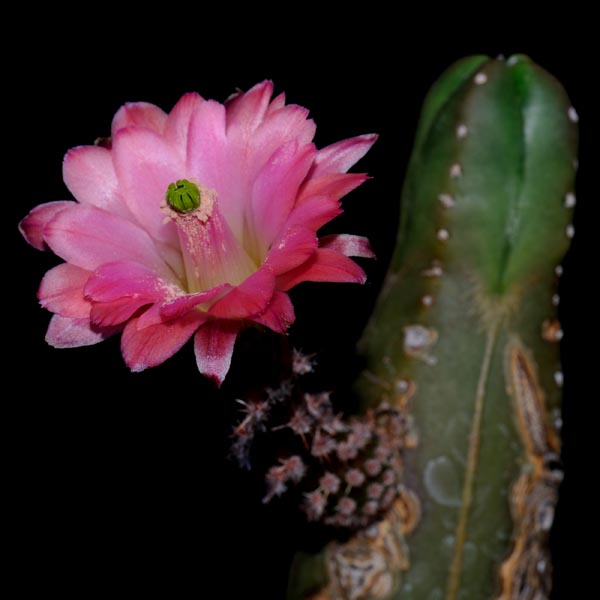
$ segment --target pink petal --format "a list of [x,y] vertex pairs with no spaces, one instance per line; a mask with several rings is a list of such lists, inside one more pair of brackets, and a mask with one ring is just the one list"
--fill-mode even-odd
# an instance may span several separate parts
[[339,200],[333,200],[325,196],[311,196],[295,206],[290,214],[284,227],[292,227],[300,225],[311,229],[315,231],[343,212]]
[[111,151],[106,148],[98,146],[81,146],[68,151],[63,162],[63,178],[67,186],[76,199],[81,203],[94,205],[100,208],[125,216],[129,214],[126,207],[118,195],[118,183],[112,160]]
[[126,104],[118,110],[113,120],[111,129],[113,138],[120,129],[131,126],[135,126],[150,129],[158,133],[162,133],[164,129],[167,117],[166,113],[156,106],[152,104],[144,102],[136,102]]
[[173,300],[162,305],[160,309],[160,313],[164,318],[168,319],[180,317],[195,309],[198,305],[207,303],[233,288],[228,284],[223,284],[205,292],[201,292],[183,295]]
[[238,286],[234,288],[226,295],[211,306],[208,312],[213,316],[225,319],[241,319],[250,317],[264,311],[271,299],[275,288],[275,277],[271,270],[264,265]]
[[273,155],[258,175],[252,189],[252,205],[253,231],[256,236],[255,245],[261,250],[261,254],[265,255],[268,247],[279,234],[296,200],[298,189],[312,164],[315,152],[313,144],[308,144],[299,149],[296,142],[290,142],[279,148]]
[[235,322],[218,320],[207,323],[198,330],[195,337],[194,346],[197,364],[199,371],[220,386],[229,370],[235,342],[241,325]]
[[248,139],[259,125],[262,121],[269,105],[269,101],[273,92],[273,83],[270,81],[264,81],[255,86],[245,93],[240,94],[234,97],[227,105],[227,135],[232,139]]
[[40,304],[45,308],[64,317],[75,318],[89,318],[91,304],[84,297],[83,289],[91,273],[68,263],[63,263],[48,271],[43,278],[38,293]]
[[286,97],[284,92],[282,92],[273,99],[268,107],[266,115],[268,116],[273,113],[285,106]]
[[158,253],[152,240],[146,232],[129,221],[92,206],[86,205],[77,205],[73,203],[71,207],[58,213],[44,228],[44,238],[54,252],[68,262],[87,270],[93,271],[104,263],[124,260],[140,263],[160,274],[167,272],[167,267]]
[[[89,279],[85,288],[85,296],[96,302],[109,302],[126,297],[141,297],[151,300],[163,299],[169,292],[169,283],[160,278],[153,270],[141,264],[127,261],[119,261],[110,263],[105,263],[96,270]],[[175,290],[177,286],[171,285]]]
[[309,258],[317,248],[318,243],[315,232],[311,229],[303,227],[293,227],[286,232],[271,248],[267,257],[266,262],[271,268],[274,274],[277,275],[287,272],[299,266]]
[[195,111],[205,101],[198,93],[187,93],[178,101],[169,114],[166,123],[164,134],[166,139],[173,147],[181,150],[184,156],[187,154],[188,137],[192,116]]
[[274,294],[271,302],[265,311],[261,314],[252,318],[254,322],[264,325],[269,328],[278,333],[285,333],[287,329],[295,320],[295,315],[292,303],[288,295],[282,292],[276,291]]
[[326,248],[340,253],[346,256],[369,258],[376,258],[366,237],[347,234],[339,234],[325,236],[319,239],[319,244],[320,248]]
[[90,313],[90,320],[94,325],[105,326],[117,325],[123,323],[135,314],[137,310],[150,302],[144,298],[137,298],[125,297],[109,302],[93,303]]
[[156,366],[172,356],[184,345],[206,318],[201,312],[190,313],[182,318],[153,325],[139,330],[135,319],[130,320],[124,329],[121,341],[121,350],[126,363],[132,371],[138,372],[150,367]]
[[278,277],[277,282],[277,288],[281,290],[286,291],[304,281],[321,282],[338,282],[363,283],[367,280],[363,269],[350,259],[333,250],[327,249],[318,249],[306,263],[291,272]]
[[306,108],[296,105],[289,105],[275,111],[269,110],[265,118],[252,137],[252,144],[254,151],[259,153],[262,162],[268,158],[277,148],[291,141],[295,140],[301,145],[312,142],[316,131],[316,126],[313,120],[307,118],[310,112]]
[[153,238],[172,245],[178,244],[175,226],[172,222],[165,222],[165,215],[161,209],[165,202],[165,196],[169,184],[186,177],[185,166],[182,156],[156,132],[141,128],[130,127],[120,130],[113,139],[113,159],[122,194],[130,211]]
[[27,242],[35,248],[39,250],[43,250],[47,249],[43,235],[43,231],[46,224],[54,218],[58,213],[66,208],[71,207],[77,204],[71,201],[56,201],[39,205],[33,208],[30,212],[19,224],[19,230]]
[[333,173],[316,177],[312,177],[308,178],[303,186],[298,199],[298,203],[301,203],[307,199],[315,195],[328,197],[334,200],[338,200],[365,182],[368,178],[367,174],[359,173]]
[[94,326],[90,323],[89,318],[70,318],[59,315],[54,315],[51,320],[46,335],[46,342],[52,346],[58,348],[69,348],[93,345],[102,341],[119,330],[116,328],[102,328]]
[[344,173],[363,157],[368,151],[377,139],[378,136],[374,134],[368,134],[347,139],[328,146],[318,151],[315,161],[315,165],[311,174],[315,177],[321,175],[331,173]]

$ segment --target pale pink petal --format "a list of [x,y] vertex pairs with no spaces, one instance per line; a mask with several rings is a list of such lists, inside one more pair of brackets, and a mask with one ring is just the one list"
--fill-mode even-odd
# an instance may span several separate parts
[[91,204],[122,216],[129,216],[129,212],[119,195],[117,179],[110,149],[98,146],[81,146],[69,150],[65,156],[63,163],[63,179],[68,188],[78,201],[85,204]]
[[48,271],[43,278],[38,291],[38,297],[42,306],[52,312],[68,318],[85,318],[89,317],[91,305],[84,297],[84,287],[91,273],[68,263],[63,263]]
[[127,260],[140,263],[160,274],[166,271],[166,266],[158,253],[152,240],[145,231],[128,221],[105,211],[89,205],[74,204],[69,209],[60,211],[44,228],[44,239],[54,252],[68,262],[91,271],[108,262]]
[[313,144],[308,144],[299,149],[296,142],[291,142],[279,148],[273,155],[257,176],[252,189],[252,207],[253,231],[257,237],[255,241],[256,247],[262,250],[263,256],[281,230],[295,202],[298,189],[312,164],[315,152]]
[[309,112],[306,108],[296,105],[288,105],[276,111],[269,110],[265,118],[253,135],[252,139],[253,153],[257,154],[261,161],[265,160],[280,146],[295,139],[301,145],[312,142],[316,131],[316,126],[313,120],[308,118]]
[[199,305],[207,303],[222,295],[233,287],[228,284],[222,284],[204,292],[183,295],[162,305],[160,309],[160,314],[167,319],[176,318],[182,316],[195,309]]
[[110,263],[105,263],[96,270],[89,279],[85,288],[85,296],[97,302],[110,302],[125,297],[141,297],[151,300],[157,300],[165,298],[169,292],[169,287],[177,288],[160,277],[151,269],[139,263],[127,261],[119,261]]
[[310,175],[316,177],[324,174],[333,173],[344,173],[363,157],[375,142],[378,136],[374,134],[369,134],[347,139],[328,146],[318,151],[314,161],[315,165]]
[[119,131],[113,139],[113,159],[122,195],[130,211],[153,238],[172,245],[177,245],[177,235],[174,223],[166,221],[165,215],[161,208],[165,203],[166,192],[169,184],[186,177],[185,166],[182,155],[155,132],[143,128],[129,127]]
[[164,129],[167,117],[166,113],[156,106],[152,104],[144,102],[135,102],[126,104],[118,110],[113,120],[111,129],[113,138],[120,129],[131,126],[135,126],[150,129],[158,133],[162,133]]
[[318,249],[306,263],[294,270],[277,278],[277,288],[281,290],[286,291],[304,281],[321,282],[338,282],[363,283],[367,280],[363,269],[350,259],[330,249]]
[[325,236],[319,239],[319,247],[333,250],[349,257],[376,258],[366,237],[347,234],[338,234]]
[[271,299],[275,288],[275,276],[268,266],[263,266],[249,277],[241,284],[233,289],[210,307],[209,312],[212,316],[224,319],[243,319],[260,313],[264,311]]
[[277,275],[287,272],[299,266],[311,256],[318,246],[318,241],[315,233],[312,229],[297,226],[289,229],[271,248],[267,257],[266,262],[271,268],[274,274]]
[[121,349],[124,360],[132,371],[137,372],[160,364],[177,352],[189,339],[206,318],[205,314],[198,312],[194,312],[180,318],[138,329],[136,319],[130,320],[125,327],[121,340]]
[[169,114],[166,123],[164,134],[165,138],[173,147],[178,149],[185,155],[187,154],[188,140],[191,119],[194,112],[204,100],[198,93],[187,93],[178,101]]
[[53,315],[48,328],[46,336],[46,342],[52,346],[58,348],[69,348],[93,345],[100,342],[114,334],[119,329],[114,327],[106,328],[96,327],[90,323],[89,318],[70,318],[59,315]]
[[33,208],[30,212],[19,224],[19,230],[27,242],[35,248],[39,250],[45,250],[47,247],[43,235],[43,231],[46,224],[54,218],[58,213],[66,208],[73,207],[76,203],[69,201],[56,201],[39,205]]
[[279,333],[285,333],[287,329],[295,320],[295,315],[292,303],[288,295],[282,292],[276,291],[274,294],[271,302],[265,311],[261,314],[251,318],[255,322],[261,324]]
[[248,140],[258,126],[262,121],[269,105],[269,101],[273,92],[273,83],[270,81],[263,81],[246,92],[233,97],[227,104],[227,135],[233,140]]
[[194,346],[197,364],[199,371],[220,386],[229,370],[235,342],[241,325],[237,322],[217,320],[209,322],[202,326],[195,335]]

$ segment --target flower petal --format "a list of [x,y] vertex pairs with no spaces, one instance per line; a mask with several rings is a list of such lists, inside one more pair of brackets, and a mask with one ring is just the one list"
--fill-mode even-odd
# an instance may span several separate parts
[[270,250],[265,262],[270,266],[274,274],[277,275],[287,272],[299,266],[311,256],[318,246],[318,241],[315,232],[310,228],[296,226],[287,230],[285,234],[276,242]]
[[128,127],[119,131],[113,139],[113,158],[121,193],[130,211],[153,238],[172,245],[177,245],[177,235],[175,227],[172,222],[165,222],[165,215],[161,208],[165,201],[165,195],[169,184],[186,176],[184,162],[182,156],[156,132],[136,127]]
[[331,173],[344,173],[363,157],[375,142],[378,136],[374,134],[368,134],[347,139],[328,146],[318,151],[314,163],[315,165],[311,174],[315,177],[321,175]]
[[255,180],[252,191],[252,208],[253,234],[257,237],[253,241],[263,256],[282,228],[295,202],[300,185],[311,167],[315,153],[314,145],[308,144],[300,148],[295,141],[284,145],[277,150],[262,169]]
[[112,159],[111,151],[106,148],[98,146],[81,146],[69,150],[65,156],[63,163],[63,178],[67,187],[78,201],[85,204],[90,204],[123,216],[129,216],[129,212],[118,194],[118,183]]
[[331,199],[325,196],[311,196],[311,197],[296,205],[290,214],[285,227],[290,227],[302,225],[315,231],[343,212],[339,201]]
[[93,303],[90,313],[90,320],[94,325],[105,326],[117,325],[123,323],[135,314],[137,310],[149,303],[148,299],[142,298],[137,298],[125,297],[109,302]]
[[269,101],[273,93],[273,83],[270,81],[264,81],[256,85],[246,92],[233,97],[227,104],[227,136],[233,140],[248,140],[258,126],[262,121],[269,105]]
[[240,329],[240,324],[235,322],[218,320],[207,323],[199,329],[195,336],[194,347],[198,369],[202,374],[211,379],[220,386],[229,370],[236,338]]
[[164,299],[168,294],[176,291],[177,287],[160,278],[153,270],[139,263],[128,261],[117,261],[103,264],[93,273],[85,287],[85,296],[96,302],[109,302],[126,297],[141,297],[152,300]]
[[261,324],[269,328],[278,333],[285,333],[287,329],[295,320],[295,315],[292,303],[287,293],[277,291],[274,294],[271,302],[265,311],[261,314],[252,318],[254,322]]
[[46,342],[52,346],[58,348],[69,348],[93,345],[100,342],[114,334],[119,329],[113,327],[105,328],[97,327],[91,324],[89,318],[70,318],[55,314],[52,318],[49,325],[46,336]]
[[277,282],[277,289],[286,291],[304,281],[321,282],[338,282],[363,283],[367,280],[363,269],[350,259],[335,251],[326,248],[317,250],[307,262],[293,271],[278,277]]
[[310,176],[303,186],[298,199],[298,203],[301,203],[307,199],[315,195],[328,197],[334,200],[338,200],[365,182],[369,177],[363,173],[332,173],[316,177]]
[[205,314],[198,312],[194,312],[180,318],[138,329],[136,319],[130,320],[124,329],[121,341],[121,350],[126,363],[132,371],[138,372],[150,367],[156,366],[172,356],[184,345],[206,318]]
[[166,123],[164,134],[166,139],[173,147],[181,150],[183,155],[187,155],[188,138],[192,116],[195,111],[205,101],[198,93],[187,93],[178,101],[169,114]]
[[42,306],[48,310],[64,317],[75,318],[89,318],[91,304],[84,297],[84,287],[91,273],[68,263],[63,263],[48,271],[43,278],[38,291],[38,297]]
[[65,260],[79,267],[92,271],[105,263],[117,260],[128,260],[142,264],[158,273],[165,273],[168,269],[157,251],[152,240],[145,231],[127,220],[95,207],[72,203],[72,206],[59,212],[44,228],[44,238],[53,251]]
[[180,317],[195,309],[199,304],[206,304],[233,287],[228,284],[222,284],[207,291],[183,295],[162,305],[160,309],[160,313],[164,318],[168,319]]
[[131,126],[143,127],[154,131],[158,133],[162,133],[164,129],[167,117],[166,113],[156,106],[152,104],[144,102],[136,102],[132,103],[127,103],[118,110],[113,120],[111,129],[113,138],[120,129]]
[[212,316],[224,319],[244,319],[263,312],[271,300],[275,287],[275,277],[272,271],[267,267],[263,266],[222,298],[218,300],[210,307],[209,312]]
[[50,221],[61,211],[65,209],[76,205],[76,203],[69,201],[56,201],[39,205],[33,208],[30,212],[19,224],[19,230],[27,242],[35,248],[39,250],[44,250],[47,248],[43,235],[44,226]]
[[366,237],[347,234],[338,234],[325,236],[319,239],[319,244],[320,248],[326,248],[340,253],[346,256],[352,257],[375,258],[375,256]]

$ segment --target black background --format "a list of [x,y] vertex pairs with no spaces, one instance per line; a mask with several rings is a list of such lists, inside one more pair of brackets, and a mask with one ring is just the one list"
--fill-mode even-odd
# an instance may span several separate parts
[[469,54],[526,53],[562,80],[581,116],[581,152],[574,239],[560,287],[565,383],[564,432],[565,479],[552,541],[556,565],[555,599],[575,598],[575,587],[592,590],[591,559],[599,553],[582,548],[581,537],[590,530],[592,501],[589,474],[597,473],[590,410],[599,393],[586,382],[585,360],[598,354],[588,347],[591,334],[590,276],[598,273],[592,252],[591,135],[586,129],[593,103],[582,38],[567,25],[534,42],[528,29],[468,37],[448,26],[441,34],[424,29],[417,35],[410,20],[387,28],[385,17],[371,23],[363,14],[353,14],[351,26],[339,22],[316,28],[317,16],[292,32],[288,20],[275,28],[244,26],[245,15],[236,15],[237,27],[196,16],[169,18],[154,30],[114,13],[112,23],[95,28],[95,17],[83,18],[77,27],[39,25],[28,40],[31,59],[10,46],[5,50],[8,63],[5,149],[14,157],[3,201],[9,215],[5,325],[9,381],[5,398],[7,523],[14,532],[9,545],[23,597],[34,589],[58,592],[64,597],[155,593],[160,597],[239,597],[282,598],[287,568],[300,526],[286,511],[261,506],[261,487],[226,459],[233,408],[231,401],[218,396],[197,372],[189,345],[159,368],[131,375],[122,362],[116,338],[90,348],[58,351],[43,342],[49,314],[38,306],[35,294],[41,275],[59,260],[28,247],[16,231],[17,222],[37,203],[69,197],[61,178],[61,158],[68,148],[108,135],[112,116],[125,101],[146,100],[169,110],[184,92],[195,90],[209,98],[223,100],[236,88],[246,89],[267,77],[294,103],[308,107],[317,124],[318,147],[356,134],[377,132],[381,138],[358,167],[375,177],[345,200],[346,213],[328,230],[369,235],[379,261],[365,264],[370,280],[366,286],[305,285],[294,296],[298,320],[297,338],[307,349],[323,351],[323,363],[337,373],[344,372],[349,349],[359,336],[382,279],[395,233],[400,191],[421,104],[430,85],[452,61]]

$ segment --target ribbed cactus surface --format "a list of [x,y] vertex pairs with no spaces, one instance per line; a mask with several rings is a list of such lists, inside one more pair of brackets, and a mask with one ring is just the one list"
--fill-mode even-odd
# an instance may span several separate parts
[[[364,541],[359,559],[338,560],[353,547],[333,543],[324,554],[323,598],[388,598],[416,600],[542,600],[550,595],[551,565],[547,544],[561,475],[559,456],[560,401],[562,380],[558,342],[563,335],[556,317],[561,262],[574,232],[572,224],[577,146],[577,115],[558,81],[526,57],[517,55],[506,60],[475,56],[453,65],[432,88],[424,105],[404,188],[397,246],[378,303],[358,348],[367,365],[355,386],[366,407],[385,401],[403,405],[415,423],[419,439],[417,447],[404,453],[403,485],[421,501],[418,526],[402,527],[402,518],[393,513],[383,525],[386,531],[406,533],[406,539],[397,545],[403,560],[393,560],[377,550],[393,538],[375,530]],[[291,596],[301,595],[302,579],[310,569],[298,569]]]

